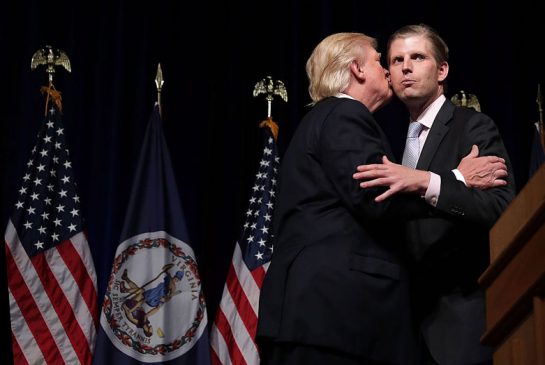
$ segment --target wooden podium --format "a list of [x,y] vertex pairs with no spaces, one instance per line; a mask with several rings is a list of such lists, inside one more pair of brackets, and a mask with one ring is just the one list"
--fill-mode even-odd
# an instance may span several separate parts
[[482,337],[481,342],[494,348],[494,365],[545,365],[545,164],[532,177],[508,207],[490,231],[490,265],[480,278],[479,282],[486,292],[486,331]]

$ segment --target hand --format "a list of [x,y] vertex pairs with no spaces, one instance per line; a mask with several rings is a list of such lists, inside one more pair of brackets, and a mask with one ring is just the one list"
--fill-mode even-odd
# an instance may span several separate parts
[[463,175],[467,186],[469,187],[483,190],[507,185],[507,181],[504,178],[508,176],[507,167],[503,158],[495,156],[486,156],[478,157],[479,151],[477,146],[473,145],[470,153],[461,160],[457,168]]
[[359,180],[367,180],[360,183],[361,188],[367,188],[381,186],[389,186],[388,190],[374,199],[377,203],[385,200],[397,193],[416,193],[424,195],[429,183],[430,177],[430,173],[426,171],[417,170],[400,165],[389,161],[387,157],[383,155],[383,164],[378,164],[360,165],[356,167],[358,172],[354,173],[353,178]]

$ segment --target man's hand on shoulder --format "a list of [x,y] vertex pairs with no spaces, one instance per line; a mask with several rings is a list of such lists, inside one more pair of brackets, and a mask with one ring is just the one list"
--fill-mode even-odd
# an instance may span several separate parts
[[468,187],[484,190],[490,188],[499,187],[507,185],[507,181],[504,179],[508,176],[507,167],[503,158],[495,156],[485,156],[479,157],[479,151],[478,146],[473,145],[470,153],[461,160],[457,168],[457,169],[463,176]]

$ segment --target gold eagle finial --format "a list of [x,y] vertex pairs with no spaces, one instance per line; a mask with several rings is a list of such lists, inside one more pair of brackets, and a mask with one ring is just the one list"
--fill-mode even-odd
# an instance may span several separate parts
[[274,95],[280,96],[286,103],[288,99],[287,91],[283,82],[280,80],[273,81],[271,76],[267,76],[267,77],[256,83],[253,92],[253,96],[256,97],[261,94],[266,94],[266,99],[268,103],[268,112],[267,117],[271,119],[271,105]]
[[50,45],[46,45],[45,47],[36,51],[33,55],[31,61],[31,70],[35,70],[38,66],[43,65],[47,66],[46,72],[48,73],[49,82],[52,83],[55,70],[54,66],[61,66],[65,68],[68,72],[71,72],[71,67],[70,62],[68,57],[64,51],[58,49],[54,50]]
[[255,84],[253,92],[253,96],[256,97],[261,94],[266,94],[267,106],[268,109],[267,114],[267,119],[261,122],[260,127],[264,127],[266,126],[270,128],[274,138],[276,141],[278,134],[278,125],[273,121],[271,112],[274,95],[280,96],[286,103],[288,99],[287,92],[284,83],[280,80],[273,81],[272,76],[268,76]]
[[465,90],[459,90],[461,91],[451,97],[451,100],[455,105],[469,108],[473,108],[475,110],[479,112],[481,112],[480,104],[477,98],[474,94],[467,94],[463,91]]
[[288,98],[287,95],[287,91],[285,87],[283,82],[280,80],[273,81],[271,76],[268,76],[255,84],[253,95],[255,97],[263,93],[267,94],[267,98],[272,98],[272,95],[277,95],[281,97],[286,103]]
[[47,95],[45,105],[45,109],[44,114],[47,115],[48,106],[50,100],[54,102],[60,112],[62,112],[62,99],[61,94],[55,87],[53,83],[53,75],[55,72],[55,66],[62,66],[69,72],[71,72],[70,62],[65,52],[58,49],[54,50],[50,45],[46,45],[45,47],[36,51],[33,55],[31,61],[31,70],[35,70],[38,66],[43,65],[47,66],[46,71],[48,74],[49,85],[41,87],[40,91]]

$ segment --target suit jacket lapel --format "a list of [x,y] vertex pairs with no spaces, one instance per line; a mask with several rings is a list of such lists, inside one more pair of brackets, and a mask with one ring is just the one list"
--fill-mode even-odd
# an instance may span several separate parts
[[446,100],[437,115],[434,121],[427,137],[419,158],[416,168],[423,170],[428,170],[431,162],[441,142],[449,129],[448,122],[452,119],[455,107],[449,100]]

